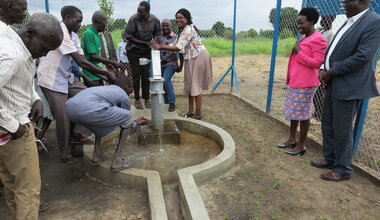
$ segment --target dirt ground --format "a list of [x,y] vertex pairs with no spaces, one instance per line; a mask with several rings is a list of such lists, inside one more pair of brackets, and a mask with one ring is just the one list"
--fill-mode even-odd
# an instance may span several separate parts
[[[114,186],[106,184],[91,178],[85,175],[82,168],[82,162],[71,165],[67,165],[61,162],[59,158],[58,147],[55,137],[54,123],[48,131],[46,137],[46,145],[49,149],[49,153],[45,154],[40,154],[40,162],[42,181],[41,200],[49,203],[49,209],[40,215],[40,219],[73,220],[98,219],[126,219],[130,220],[143,219],[148,219],[149,210],[147,193],[139,190],[124,188],[120,186]],[[10,213],[3,196],[0,199],[0,220],[6,220],[11,219]]]
[[[287,139],[288,129],[280,123],[267,118],[257,111],[253,110],[235,97],[222,95],[204,97],[204,120],[219,126],[231,134],[236,144],[236,165],[232,172],[201,187],[202,194],[211,218],[216,220],[223,219],[380,219],[380,188],[374,185],[365,178],[354,173],[349,181],[339,183],[325,182],[318,177],[329,170],[318,169],[310,166],[310,160],[322,158],[321,146],[311,143],[307,143],[307,152],[303,157],[285,155],[282,149],[275,147],[275,143],[280,143]],[[186,100],[178,99],[178,106],[182,109],[186,109]]]
[[[321,146],[311,143],[307,143],[307,152],[303,157],[285,155],[281,149],[276,148],[275,144],[283,141],[287,138],[288,130],[283,124],[268,118],[258,111],[253,109],[235,97],[227,95],[204,96],[203,112],[205,121],[215,124],[224,129],[231,134],[236,144],[236,166],[230,173],[212,181],[200,187],[201,193],[212,220],[239,219],[374,219],[380,219],[380,187],[375,186],[365,178],[354,173],[350,181],[338,183],[332,183],[321,180],[318,175],[328,171],[310,167],[309,162],[313,159],[321,159]],[[46,155],[41,155],[42,183],[42,200],[49,203],[50,209],[46,212],[41,214],[41,219],[148,219],[148,208],[147,193],[118,186],[110,186],[83,175],[81,164],[71,165],[66,165],[60,162],[58,154],[54,131],[49,129],[46,142],[51,151]],[[0,197],[0,219],[10,219],[10,214],[2,196]],[[177,110],[180,115],[186,112],[187,100],[183,97],[177,97]]]
[[[240,95],[251,102],[257,107],[263,110],[266,110],[266,105],[268,86],[268,81],[271,59],[271,55],[259,54],[254,55],[236,55],[235,63],[240,89]],[[363,133],[361,140],[360,150],[356,161],[380,177],[380,139],[378,138],[380,134],[380,97],[371,98],[367,114],[367,118]],[[271,108],[271,114],[272,116],[285,121],[282,109],[285,96],[286,88],[285,82],[287,70],[288,58],[281,56],[277,56],[276,61],[276,65],[273,88]],[[211,88],[215,85],[231,64],[231,57],[216,57],[212,59],[213,64],[214,82]],[[175,88],[178,94],[182,93],[183,85],[183,74],[179,73],[174,75]],[[312,123],[310,129],[310,134],[318,141],[322,140],[320,125]],[[228,75],[215,92],[230,92],[230,79],[231,75]],[[378,62],[376,72],[378,88],[380,89],[380,62]],[[233,91],[236,92],[235,88]]]

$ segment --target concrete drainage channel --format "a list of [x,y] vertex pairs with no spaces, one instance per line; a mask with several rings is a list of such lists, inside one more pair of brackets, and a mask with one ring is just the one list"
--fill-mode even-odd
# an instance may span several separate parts
[[[235,159],[235,144],[232,138],[227,132],[220,128],[207,122],[170,115],[165,117],[166,120],[174,120],[180,130],[185,130],[193,133],[202,135],[214,140],[219,144],[222,150],[217,156],[203,163],[185,168],[177,170],[178,181],[179,199],[184,219],[205,220],[209,219],[208,213],[197,187],[203,184],[210,180],[218,177],[224,174],[234,167]],[[90,158],[92,158],[93,146],[87,144],[84,148],[84,166],[85,172],[94,177],[108,183],[121,185],[132,188],[147,191],[149,197],[150,215],[150,219],[155,220],[164,220],[168,219],[168,214],[166,208],[161,179],[159,173],[156,171],[131,168],[117,173],[110,172],[110,161],[104,161],[98,166],[93,166],[90,162]]]

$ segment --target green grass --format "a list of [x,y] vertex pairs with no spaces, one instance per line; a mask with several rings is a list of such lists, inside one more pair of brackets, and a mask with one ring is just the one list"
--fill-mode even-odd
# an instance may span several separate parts
[[[262,54],[270,55],[272,51],[272,39],[266,38],[258,37],[254,38],[239,40],[236,43],[236,54],[239,55]],[[232,40],[229,40],[221,38],[214,37],[212,38],[206,38],[203,42],[211,56],[216,57],[231,56],[232,50]],[[295,38],[289,38],[285,39],[280,39],[278,45],[277,54],[284,56],[288,56],[295,42]],[[123,30],[116,30],[111,33],[115,47],[122,41],[121,36]]]
[[[265,54],[270,55],[272,51],[272,39],[267,38],[263,38],[257,37],[259,38],[255,38],[240,40],[236,42],[236,54],[238,55],[261,54]],[[232,42],[233,41],[219,38],[209,38],[204,40],[204,44],[211,55],[213,57],[229,56],[232,52]],[[277,51],[279,55],[287,56],[290,52],[295,42],[295,38],[288,38],[279,40]]]

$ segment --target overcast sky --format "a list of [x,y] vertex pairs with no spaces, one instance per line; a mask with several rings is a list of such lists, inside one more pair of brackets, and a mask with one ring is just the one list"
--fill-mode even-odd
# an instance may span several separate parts
[[[232,27],[233,23],[233,0],[151,0],[151,13],[156,15],[160,20],[166,18],[174,18],[175,12],[181,8],[187,8],[192,14],[194,24],[201,29],[210,29],[215,22],[220,21],[224,23],[228,27]],[[276,7],[276,0],[238,0],[237,9],[237,31],[253,28],[257,30],[264,29],[272,29],[272,25],[268,22],[268,16],[271,9]],[[87,24],[91,23],[91,17],[94,11],[99,10],[97,0],[49,0],[50,8],[50,12],[60,18],[60,9],[66,5],[73,5],[81,9],[84,15],[84,20],[83,24]],[[115,8],[113,18],[123,18],[128,20],[131,15],[136,12],[138,4],[141,0],[113,0]],[[45,0],[28,0],[28,8],[31,13],[45,10]],[[302,0],[284,0],[282,7],[291,6],[300,9]]]

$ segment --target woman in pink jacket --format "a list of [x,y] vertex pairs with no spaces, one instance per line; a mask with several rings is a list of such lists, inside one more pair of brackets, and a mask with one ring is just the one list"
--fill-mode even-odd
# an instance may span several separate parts
[[[290,132],[288,140],[281,144],[276,145],[279,147],[284,148],[290,147],[294,149],[285,152],[286,154],[295,155],[302,155],[306,152],[305,143],[310,124],[310,119],[312,116],[313,97],[317,88],[320,84],[318,77],[318,71],[324,58],[324,54],[327,46],[325,39],[319,32],[315,30],[314,26],[317,22],[319,18],[319,12],[314,8],[302,8],[297,19],[298,29],[303,36],[300,39],[295,45],[292,50],[288,65],[287,79],[286,80],[287,88],[283,111],[286,117],[290,119]],[[300,120],[300,135],[298,143],[296,141],[296,132]]]

